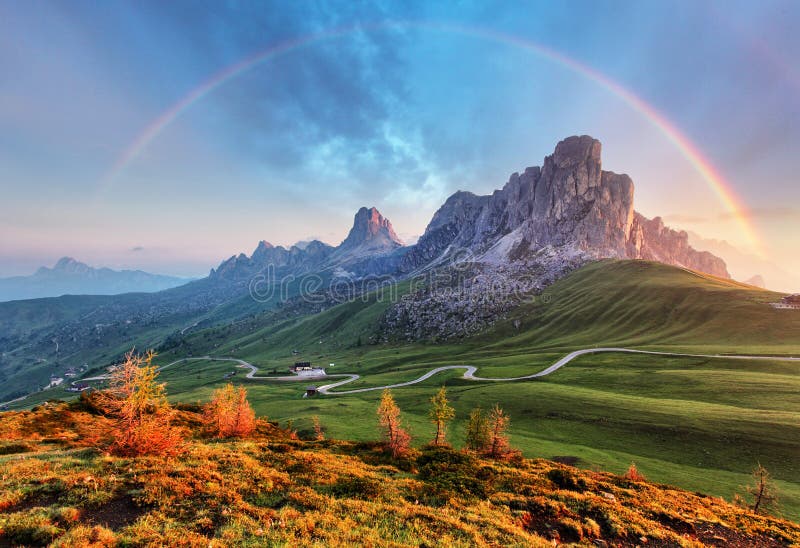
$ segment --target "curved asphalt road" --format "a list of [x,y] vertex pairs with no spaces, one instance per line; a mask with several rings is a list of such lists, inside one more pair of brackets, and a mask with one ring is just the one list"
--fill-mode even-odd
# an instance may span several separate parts
[[[259,368],[241,359],[208,356],[184,358],[175,361],[158,368],[159,371],[178,363],[194,360],[225,361],[235,362],[239,367],[249,369],[246,378],[250,379],[285,382],[340,377],[344,377],[344,380],[318,387],[319,393],[327,395],[343,395],[410,386],[424,381],[440,372],[457,369],[464,369],[463,379],[488,382],[510,382],[531,379],[546,376],[556,371],[578,357],[587,354],[613,352],[685,357],[714,358],[753,360],[800,361],[798,357],[752,356],[736,355],[716,355],[665,352],[638,350],[622,348],[589,348],[571,352],[548,367],[536,373],[527,376],[500,378],[476,377],[477,367],[469,365],[454,365],[437,367],[417,378],[410,381],[388,385],[332,392],[332,390],[362,378],[359,374],[309,375],[296,375],[275,377],[263,376],[255,376]],[[107,379],[107,375],[82,379],[83,381]]]
[[755,360],[800,361],[800,358],[790,357],[716,355],[712,355],[635,350],[622,348],[590,348],[575,351],[568,354],[553,364],[539,372],[526,376],[502,378],[487,378],[475,376],[477,367],[468,365],[460,365],[444,366],[433,369],[416,379],[410,381],[383,386],[333,392],[329,391],[333,389],[358,379],[359,375],[349,375],[353,378],[335,383],[322,386],[318,388],[318,392],[329,395],[340,395],[358,393],[413,385],[428,379],[439,372],[456,369],[464,369],[463,378],[471,380],[491,382],[506,382],[526,380],[545,376],[554,372],[578,357],[587,354],[607,352],[619,352],[669,356]]

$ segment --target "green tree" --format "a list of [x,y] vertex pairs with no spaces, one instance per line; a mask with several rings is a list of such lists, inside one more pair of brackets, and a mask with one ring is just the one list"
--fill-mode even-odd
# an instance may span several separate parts
[[447,445],[446,436],[447,423],[453,419],[455,415],[455,410],[449,404],[446,393],[446,389],[443,385],[431,399],[431,407],[429,413],[429,417],[436,427],[436,432],[432,444],[436,446]]
[[466,428],[466,445],[467,449],[477,452],[483,452],[487,450],[490,444],[492,431],[488,419],[480,407],[476,407],[471,411]]

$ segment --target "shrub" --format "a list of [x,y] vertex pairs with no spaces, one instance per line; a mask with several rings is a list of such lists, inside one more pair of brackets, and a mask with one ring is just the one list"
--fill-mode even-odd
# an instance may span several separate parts
[[636,463],[631,463],[628,469],[625,473],[623,477],[628,480],[634,482],[639,482],[646,481],[645,476],[639,472],[635,464]]
[[255,431],[255,414],[247,399],[247,390],[243,387],[236,388],[230,383],[224,387],[214,391],[211,401],[204,408],[204,421],[217,436],[225,438],[232,437],[247,437]]
[[548,471],[547,476],[558,488],[581,492],[585,491],[587,486],[585,480],[582,478],[576,478],[575,474],[565,469],[555,468]]
[[417,460],[418,470],[418,477],[432,487],[435,494],[448,496],[457,495],[471,495],[482,498],[487,497],[493,490],[495,475],[494,471],[489,467],[480,465],[479,461],[469,454],[452,450],[446,447],[428,446]]
[[380,481],[372,478],[360,476],[343,476],[338,478],[328,489],[332,495],[338,498],[350,498],[367,500],[371,500],[381,496],[384,490]]
[[24,545],[43,546],[49,544],[58,536],[63,534],[64,530],[53,523],[46,511],[42,510],[34,513],[16,513],[3,518],[0,522],[0,530],[7,539],[16,545]]

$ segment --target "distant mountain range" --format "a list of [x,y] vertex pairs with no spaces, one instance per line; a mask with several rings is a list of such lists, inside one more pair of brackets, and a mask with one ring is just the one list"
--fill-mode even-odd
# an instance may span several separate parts
[[52,268],[42,267],[30,276],[20,276],[0,279],[0,301],[4,301],[50,297],[65,295],[110,295],[133,292],[155,292],[188,283],[189,279],[153,274],[137,270],[126,270],[118,271],[107,268],[94,268],[70,257],[62,257]]
[[667,228],[659,217],[649,220],[634,210],[634,185],[629,176],[601,170],[601,142],[588,136],[573,136],[558,143],[553,154],[545,157],[541,167],[529,167],[511,175],[506,184],[487,197],[460,190],[440,207],[415,245],[404,245],[389,221],[375,208],[360,207],[347,238],[336,247],[314,240],[284,248],[261,240],[251,255],[239,254],[221,262],[207,277],[190,282],[138,272],[94,269],[70,259],[61,259],[54,269],[42,269],[33,276],[9,282],[14,290],[0,287],[5,299],[62,294],[158,291],[114,296],[87,296],[0,303],[0,382],[0,399],[23,393],[46,376],[49,366],[66,358],[96,365],[111,362],[132,345],[164,349],[180,347],[191,333],[215,326],[256,322],[259,328],[282,325],[336,306],[347,298],[366,294],[381,285],[412,279],[413,291],[371,320],[365,339],[375,341],[464,337],[481,332],[519,304],[577,268],[599,259],[645,259],[728,278],[726,263],[716,255],[690,247],[688,233]]

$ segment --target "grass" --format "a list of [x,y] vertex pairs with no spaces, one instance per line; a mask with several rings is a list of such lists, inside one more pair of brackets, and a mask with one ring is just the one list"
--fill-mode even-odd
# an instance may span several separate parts
[[[649,478],[729,498],[748,480],[748,472],[760,461],[775,475],[783,492],[782,506],[786,516],[800,520],[800,471],[796,463],[800,448],[800,363],[603,354],[584,356],[550,376],[536,381],[494,384],[460,380],[461,371],[443,373],[421,384],[394,391],[408,425],[419,444],[431,438],[432,428],[426,418],[428,399],[442,383],[446,383],[459,415],[451,430],[459,434],[471,406],[501,403],[512,418],[512,441],[529,457],[575,456],[581,466],[621,472],[634,460]],[[312,316],[265,323],[260,318],[189,334],[178,348],[168,350],[157,361],[162,364],[190,355],[236,356],[258,365],[261,374],[285,369],[296,360],[308,360],[318,365],[336,364],[331,373],[358,373],[364,377],[347,388],[380,385],[410,380],[438,365],[467,364],[479,366],[479,375],[503,377],[532,374],[574,349],[598,345],[704,353],[800,355],[800,313],[770,308],[780,295],[658,264],[638,261],[603,261],[574,272],[518,308],[487,332],[473,338],[442,343],[367,344],[379,318],[389,304],[376,298],[348,303]],[[372,440],[378,435],[373,420],[379,392],[337,397],[302,399],[305,384],[268,384],[235,377],[234,381],[248,385],[256,411],[284,424],[290,420],[300,430],[311,430],[311,417],[317,414],[331,435],[341,439]],[[232,363],[193,361],[163,371],[173,401],[204,401],[232,367]]]
[[[417,385],[394,390],[405,420],[418,445],[432,438],[433,428],[426,418],[429,397],[444,382],[458,415],[451,429],[453,439],[461,439],[465,420],[471,408],[478,405],[486,409],[499,402],[512,417],[512,442],[529,457],[573,456],[580,459],[580,466],[622,472],[635,461],[647,476],[665,482],[731,499],[749,480],[749,471],[760,461],[781,483],[783,512],[794,520],[800,518],[800,472],[796,457],[800,450],[800,381],[795,364],[774,361],[744,362],[739,360],[690,358],[619,354],[584,355],[548,377],[532,381],[508,383],[486,383],[462,380],[460,371],[446,372]],[[341,439],[372,440],[379,436],[373,419],[380,391],[354,395],[302,398],[306,383],[265,383],[237,378],[235,382],[247,385],[256,412],[310,433],[312,416],[318,415],[331,436]],[[218,362],[186,362],[162,374],[174,401],[206,401],[232,366]],[[362,383],[375,385],[412,379],[427,370],[427,365],[418,369],[366,376]],[[498,375],[530,373],[540,368],[502,365],[504,359],[486,370]]]
[[527,460],[516,457],[499,461],[449,449],[425,448],[399,460],[392,460],[379,444],[344,441],[304,441],[285,429],[260,420],[255,436],[244,440],[219,440],[204,434],[196,411],[179,410],[177,422],[187,430],[182,454],[168,459],[155,456],[122,458],[103,453],[103,438],[90,443],[85,434],[107,429],[107,419],[93,414],[90,401],[41,407],[37,411],[0,414],[0,540],[0,544],[35,546],[135,546],[154,545],[215,547],[230,546],[547,546],[562,543],[629,545],[645,544],[687,546],[724,543],[729,546],[784,546],[800,541],[800,526],[784,520],[755,515],[746,509],[712,498],[603,472],[588,472],[546,460]]

